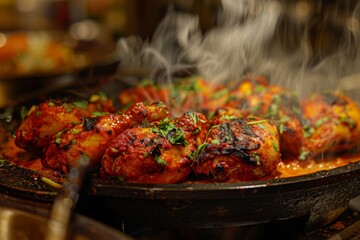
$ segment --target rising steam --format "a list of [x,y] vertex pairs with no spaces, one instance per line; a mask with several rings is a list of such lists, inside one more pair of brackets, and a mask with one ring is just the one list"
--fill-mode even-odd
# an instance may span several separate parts
[[[218,14],[216,27],[202,34],[199,24],[198,17],[190,14],[174,12],[170,10],[159,26],[152,40],[148,42],[144,42],[134,37],[119,40],[119,53],[122,59],[122,69],[137,68],[150,69],[148,77],[153,77],[154,69],[161,69],[165,71],[162,78],[170,81],[172,72],[182,68],[195,67],[199,74],[215,84],[219,82],[223,83],[232,80],[240,80],[247,74],[261,74],[267,76],[273,84],[278,84],[297,91],[300,96],[305,96],[310,92],[334,89],[338,86],[338,79],[360,72],[360,58],[359,54],[360,40],[359,22],[360,14],[360,8],[359,3],[348,10],[352,13],[339,26],[336,33],[325,35],[320,31],[314,33],[321,41],[311,41],[312,35],[311,28],[314,24],[312,17],[317,15],[308,14],[308,19],[301,17],[304,12],[289,12],[289,7],[280,1],[268,0],[255,1],[251,0],[223,0],[221,9]],[[326,26],[329,22],[338,20],[324,18],[319,26]],[[333,42],[337,42],[325,51],[322,46]]]

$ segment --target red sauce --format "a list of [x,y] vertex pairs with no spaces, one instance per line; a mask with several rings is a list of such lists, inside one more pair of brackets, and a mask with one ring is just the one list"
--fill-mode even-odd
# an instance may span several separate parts
[[297,160],[284,160],[279,163],[277,167],[277,173],[278,171],[277,177],[282,178],[302,175],[316,172],[324,170],[330,170],[339,167],[344,166],[350,163],[360,161],[360,153],[350,155],[346,155],[334,157],[327,157],[322,159],[301,161],[296,159]]
[[44,170],[44,169],[39,158],[33,156],[24,150],[20,148],[15,145],[15,139],[13,138],[9,138],[9,140],[3,144],[2,145],[0,149],[0,151],[5,158],[15,164],[22,167],[33,170]]
[[[277,170],[274,177],[277,178],[283,178],[303,175],[312,173],[324,170],[330,170],[339,167],[347,165],[347,164],[360,161],[360,153],[349,155],[349,154],[336,157],[325,157],[321,159],[301,161],[296,159],[286,159],[280,162],[277,167]],[[11,161],[15,164],[19,166],[34,170],[44,171],[45,170],[41,163],[40,158],[32,158],[32,156],[24,150],[20,148],[15,145],[14,138],[9,138],[9,141],[5,142],[1,147],[0,150],[5,158]]]

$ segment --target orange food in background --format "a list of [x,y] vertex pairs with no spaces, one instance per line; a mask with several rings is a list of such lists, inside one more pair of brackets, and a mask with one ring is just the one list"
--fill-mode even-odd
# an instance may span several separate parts
[[52,34],[45,32],[18,32],[16,33],[4,34],[2,44],[0,42],[0,77],[8,77],[22,75],[50,73],[65,72],[71,71],[83,65],[85,61],[79,61],[78,57],[74,50],[61,41],[55,38]]

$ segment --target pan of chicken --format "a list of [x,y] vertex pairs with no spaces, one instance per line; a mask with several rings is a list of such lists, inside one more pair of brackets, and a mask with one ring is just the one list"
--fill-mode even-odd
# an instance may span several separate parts
[[348,201],[360,192],[360,165],[359,161],[360,129],[360,110],[355,101],[341,92],[318,93],[304,100],[298,98],[296,93],[272,84],[265,78],[250,76],[239,83],[232,83],[226,86],[210,84],[201,77],[186,78],[171,84],[156,84],[147,80],[109,96],[101,92],[93,94],[86,99],[56,98],[50,97],[35,104],[12,107],[10,119],[3,117],[1,146],[0,187],[4,192],[42,201],[51,201],[61,187],[64,177],[79,160],[84,157],[90,160],[90,181],[86,196],[89,202],[98,204],[100,211],[132,224],[169,227],[209,227],[256,224],[276,220],[306,216],[309,228],[325,224],[335,218],[347,208]]

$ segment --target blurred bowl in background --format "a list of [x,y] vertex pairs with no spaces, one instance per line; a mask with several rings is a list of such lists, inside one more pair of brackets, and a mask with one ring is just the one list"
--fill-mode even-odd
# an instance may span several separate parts
[[[6,207],[0,207],[0,239],[15,240],[20,239],[43,240],[47,230],[47,219],[28,212]],[[74,223],[74,239],[77,240],[102,240],[100,239],[109,240],[129,240],[133,239],[120,232],[107,226],[84,216],[76,215]]]
[[[115,43],[111,41],[107,41],[98,38],[88,39],[75,38],[76,28],[73,32],[55,31],[19,31],[4,33],[0,33],[0,108],[18,103],[47,92],[59,90],[71,86],[85,84],[99,79],[99,75],[112,75],[118,64],[118,58]],[[80,31],[86,31],[87,25],[80,27]]]

